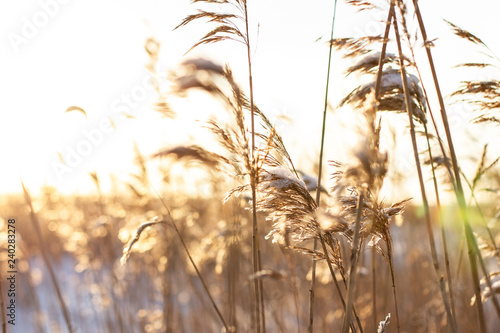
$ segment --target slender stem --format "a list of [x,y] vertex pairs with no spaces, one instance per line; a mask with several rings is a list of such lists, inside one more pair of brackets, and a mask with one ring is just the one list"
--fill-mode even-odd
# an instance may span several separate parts
[[[311,269],[312,273],[311,278],[311,284],[309,292],[310,292],[309,299],[309,316],[308,331],[309,333],[313,333],[314,315],[314,304],[315,296],[316,274],[316,260],[313,260]],[[315,252],[317,249],[317,239],[314,239],[314,243],[313,248]],[[317,192],[318,190],[319,192],[319,186],[318,188]]]
[[[332,276],[332,278],[335,284],[336,289],[344,311],[346,311],[346,304],[343,296],[336,276],[333,269],[328,252],[324,238],[320,230],[319,238],[320,236],[320,242],[322,246],[324,254],[325,254],[325,259],[328,263],[328,267]],[[352,308],[355,315],[361,332],[363,332],[361,323],[360,322],[359,318],[356,313],[354,306]],[[351,323],[351,328],[354,333],[355,331],[355,327]]]
[[[380,54],[375,89],[375,97],[378,101],[380,94],[380,89],[382,80],[383,68],[385,62],[385,58],[387,46],[388,42],[392,19],[394,14],[394,3],[391,1],[387,19],[386,24],[383,40],[382,48]],[[378,325],[377,314],[376,285],[376,257],[375,259],[376,252],[375,247],[372,247],[372,308],[372,313],[374,324],[374,329],[377,329]]]
[[[216,312],[224,327],[227,332],[231,332],[222,314],[214,300],[202,275],[193,259],[181,233],[180,232],[174,219],[171,214],[170,210],[166,203],[156,190],[150,184],[160,201],[167,211],[168,216],[178,236],[189,259],[199,278],[206,293],[210,300],[212,305]],[[161,221],[161,223],[166,223],[165,221]]]
[[433,157],[430,142],[427,125],[425,123],[424,127],[425,135],[427,143],[429,158],[431,162],[431,167],[434,189],[435,191],[437,210],[438,208],[440,230],[443,244],[444,257],[449,296],[450,304],[451,317],[452,321],[450,322],[451,326],[452,332],[457,332],[456,320],[455,305],[454,295],[453,288],[449,257],[446,234],[444,224],[441,204],[440,200],[439,187],[437,182],[437,178],[433,161]]
[[[431,168],[438,212],[439,220],[444,256],[449,296],[450,307],[446,309],[448,314],[451,315],[448,318],[450,323],[452,332],[457,332],[455,309],[454,295],[452,281],[447,243],[447,239],[443,221],[438,184],[433,161],[432,149],[431,147],[427,124],[423,124],[427,145],[429,158],[431,162]],[[422,88],[425,100],[432,122],[434,126],[439,143],[446,162],[446,154],[442,144],[440,134],[436,124],[425,86],[422,84]],[[410,37],[408,31],[403,9],[401,6],[401,2],[399,2],[398,7],[400,11],[404,28],[404,32],[409,43]],[[409,47],[411,54],[413,63],[420,81],[422,83],[424,82],[419,68],[416,64],[416,59],[412,45]],[[455,181],[452,179],[453,186],[455,187]],[[440,278],[440,284],[444,282]],[[447,163],[444,164],[449,167]]]
[[[498,250],[494,239],[490,229],[488,226],[480,205],[474,193],[475,189],[464,174],[461,171],[461,173],[469,187],[471,191],[471,197],[474,201],[480,216],[481,221],[486,228],[491,238],[492,244],[495,250],[495,255],[498,255]],[[478,251],[478,259],[483,273],[485,277],[487,286],[491,290],[493,290],[491,279],[487,270],[482,256],[481,251]],[[500,304],[497,299],[494,292],[491,297],[497,314],[500,319]],[[475,239],[476,244],[476,248],[479,248],[476,241]]]
[[[253,79],[252,74],[252,69],[251,48],[249,30],[249,21],[248,16],[247,1],[243,1],[243,5],[245,26],[245,40],[246,44],[249,75],[250,104],[251,122],[251,175],[252,209],[252,224],[253,228],[252,237],[253,269],[254,274],[261,270],[261,259],[258,236],[258,231],[256,207],[256,189],[258,182],[258,175],[256,174],[255,163],[255,137],[254,104]],[[257,318],[256,325],[257,332],[265,332],[265,314],[263,298],[263,289],[261,279],[254,279],[255,304],[256,320]]]
[[51,263],[50,264],[49,256],[47,252],[47,247],[42,236],[42,233],[39,221],[34,210],[30,194],[22,182],[22,186],[24,193],[26,202],[30,209],[30,212],[32,224],[38,239],[42,257],[47,268],[57,296],[59,303],[68,331],[68,332],[73,333],[69,311],[65,302],[55,273]]
[[393,264],[392,255],[390,255],[389,260],[389,265],[391,276],[392,287],[393,295],[395,306],[395,312],[396,318],[397,330],[399,333],[400,329],[399,314],[398,308],[397,295],[395,282],[395,278]]
[[[422,17],[417,0],[413,0],[415,11],[422,36],[426,47],[426,51],[436,90],[441,110],[441,115],[444,126],[450,152],[451,156],[453,169],[457,187],[457,190],[455,191],[463,220],[468,250],[468,254],[471,268],[471,272],[476,298],[479,301],[481,292],[480,288],[476,257],[478,250],[475,246],[475,242],[473,232],[470,224],[460,175],[458,162],[452,138],[446,111],[434,64],[430,47],[427,43],[428,39]],[[482,302],[477,301],[476,305],[478,316],[480,332],[486,332],[486,328],[484,312]]]
[[377,286],[376,281],[377,283],[376,274],[376,251],[375,247],[371,247],[371,253],[372,275],[372,313],[374,329],[376,329],[378,325],[377,314],[377,301],[376,294]]
[[393,14],[394,16],[394,3],[391,1],[390,7],[386,23],[386,26],[383,41],[382,49],[380,55],[377,75],[375,89],[375,96],[378,101],[380,93],[381,82],[383,70],[383,68],[385,61],[385,57],[388,41],[390,30]]
[[[455,300],[453,282],[453,277],[451,273],[450,261],[446,234],[444,226],[444,220],[441,207],[436,174],[435,173],[435,169],[433,161],[432,150],[430,146],[427,124],[424,126],[429,152],[429,156],[431,163],[431,167],[436,198],[436,202],[439,214],[439,222],[443,246],[445,265],[451,312],[453,321],[451,322],[453,331],[457,332],[456,319],[456,315]],[[425,87],[423,87],[423,90],[428,110],[437,138],[444,162],[445,168],[447,169],[450,181],[456,192],[457,185],[454,176],[447,159],[447,154],[442,141],[439,131],[428,97]],[[420,81],[423,82],[420,70],[416,67],[417,72],[419,76]],[[460,250],[460,258],[458,262],[460,263],[462,256],[462,251]],[[415,57],[412,49],[412,55],[415,63]],[[462,250],[462,243],[460,248]]]
[[178,236],[188,257],[200,280],[212,304],[212,305],[223,324],[226,331],[226,332],[230,332],[227,324],[221,312],[215,302],[209,291],[208,287],[192,257],[182,236],[177,226],[177,225],[171,216],[170,217],[171,221]]
[[[441,280],[441,275],[435,242],[433,234],[429,205],[428,202],[423,177],[416,138],[414,121],[413,117],[413,113],[406,72],[398,25],[396,17],[394,18],[393,23],[401,66],[401,74],[404,92],[405,94],[406,107],[409,119],[410,127],[410,132],[415,160],[424,209],[425,218],[428,236],[429,238],[434,269],[439,283]],[[441,290],[443,301],[447,310],[448,320],[451,320],[451,314],[446,291],[441,288]]]
[[[394,13],[393,8],[395,4],[391,1],[386,21],[386,25],[383,40],[382,48],[380,54],[377,75],[375,89],[375,97],[378,101],[380,94],[381,83],[382,81],[383,67],[385,62],[385,58],[391,25],[392,20]],[[376,251],[374,247],[372,247],[372,312],[374,328],[376,330],[378,326],[377,313],[376,286]]]
[[[446,234],[444,224],[444,220],[441,206],[437,180],[430,143],[427,124],[424,124],[425,135],[428,147],[428,152],[431,163],[431,167],[435,192],[437,208],[438,208],[439,220],[443,249],[444,253],[445,267],[449,296],[450,306],[450,310],[452,318],[451,324],[452,332],[457,332],[455,301],[454,291],[450,263]],[[448,171],[449,177],[454,189],[456,189],[456,183],[447,160],[447,156],[434,116],[425,87],[422,86],[428,110],[437,138],[443,157],[445,166]],[[423,82],[419,68],[415,66],[420,82]],[[416,59],[412,48],[411,47],[412,58],[415,64],[416,63]]]
[[352,313],[351,308],[353,305],[353,299],[355,294],[355,290],[357,274],[356,268],[359,255],[360,235],[361,222],[363,203],[363,193],[361,192],[358,197],[357,208],[353,239],[352,244],[352,249],[350,263],[350,269],[348,278],[347,293],[347,301],[346,310],[342,327],[342,333],[348,333],[349,327],[351,321]]
[[[317,183],[316,194],[316,203],[318,207],[320,206],[321,184],[323,165],[324,144],[326,129],[326,120],[328,104],[328,98],[330,78],[331,63],[333,44],[330,42],[329,51],[326,83],[324,105],[322,123],[322,129],[319,160],[318,165],[319,166]],[[314,294],[316,279],[316,261],[313,259],[312,268],[312,275],[310,291],[309,308],[309,319],[308,332],[313,333],[314,309]],[[331,29],[330,41],[333,41],[337,4],[337,0],[335,0]],[[314,241],[314,250],[317,250],[317,238]]]

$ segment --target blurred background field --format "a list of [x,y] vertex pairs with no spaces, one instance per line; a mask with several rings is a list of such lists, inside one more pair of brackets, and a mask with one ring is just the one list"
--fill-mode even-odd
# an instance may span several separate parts
[[[145,231],[126,265],[119,264],[123,249],[139,224],[151,217],[167,213],[158,198],[147,196],[139,198],[131,191],[124,189],[103,197],[97,194],[81,196],[60,195],[55,188],[46,187],[34,203],[54,269],[76,332],[163,332],[169,329],[174,332],[221,332],[220,323],[172,228],[158,225]],[[192,254],[226,318],[233,318],[241,332],[251,331],[251,306],[249,282],[251,255],[248,211],[231,207],[230,203],[223,206],[217,197],[193,197],[164,192],[164,200],[168,203]],[[404,332],[442,332],[446,320],[437,285],[428,282],[434,275],[421,210],[411,206],[406,209],[403,225],[391,227],[394,245],[396,276],[401,322]],[[3,196],[3,216],[15,216],[18,229],[18,301],[17,324],[13,332],[66,332],[65,323],[35,236],[24,198],[19,196]],[[292,275],[286,254],[275,244],[265,240],[262,244],[263,268],[277,274],[264,279],[268,332],[296,331],[296,312],[290,279]],[[446,224],[452,267],[456,274],[456,302],[460,332],[475,332],[475,315],[470,303],[473,292],[467,273],[467,264],[460,251],[460,231],[456,207],[446,207]],[[316,292],[316,332],[330,332],[341,324],[343,310],[331,286],[332,281],[325,263],[318,265],[318,288]],[[356,300],[365,331],[375,331],[371,301],[371,250],[365,249],[361,257],[359,288]],[[307,320],[311,260],[310,256],[297,254],[294,258],[300,320],[303,328]],[[384,260],[377,254],[377,310],[380,317],[393,310],[389,272]],[[491,304],[487,302],[486,307],[489,328],[493,331],[498,322]],[[261,237],[267,233],[269,227],[262,223]],[[5,231],[5,219],[1,228]],[[493,258],[490,264],[496,265]]]

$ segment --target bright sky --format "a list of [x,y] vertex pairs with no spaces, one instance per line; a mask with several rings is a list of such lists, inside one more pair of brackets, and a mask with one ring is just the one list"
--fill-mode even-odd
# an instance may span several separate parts
[[[192,98],[195,108],[192,114],[179,113],[177,121],[161,118],[151,107],[157,95],[149,87],[145,65],[148,60],[144,47],[145,38],[153,36],[161,42],[160,71],[168,72],[184,59],[184,53],[208,30],[205,26],[195,24],[176,31],[171,30],[186,16],[196,10],[187,0],[98,1],[94,0],[41,0],[37,1],[0,1],[0,92],[0,157],[0,192],[20,191],[20,178],[34,191],[43,184],[51,184],[66,192],[84,192],[93,187],[87,173],[97,170],[104,180],[112,173],[124,179],[133,171],[133,145],[135,141],[144,154],[150,154],[165,146],[172,146],[196,137],[199,127],[192,122],[192,118],[207,119],[203,105]],[[306,1],[276,0],[249,0],[256,48],[254,58],[255,97],[259,106],[273,118],[301,168],[310,169],[317,158],[328,49],[325,43],[315,41],[320,37],[329,38],[333,1],[320,0]],[[457,87],[460,77],[450,67],[464,60],[473,61],[477,55],[469,45],[452,36],[441,18],[447,19],[479,36],[494,50],[500,51],[497,22],[500,5],[499,1],[441,1],[421,0],[421,7],[430,37],[438,39],[434,51],[445,90],[449,93]],[[353,10],[339,0],[335,37],[356,37],[382,33],[383,26],[376,22],[386,18],[386,11],[353,15]],[[226,42],[218,45],[204,46],[189,56],[205,56],[222,63],[229,61],[241,86],[246,86],[245,52],[242,46]],[[327,159],[342,159],[346,152],[338,152],[338,148],[352,141],[340,135],[342,123],[330,113],[329,133],[327,139]],[[341,63],[335,57],[331,95],[331,103],[336,106],[340,98],[355,87],[338,83],[343,80]],[[72,104],[87,110],[88,120],[79,112],[63,113]],[[61,168],[58,152],[73,166],[69,169]],[[293,123],[286,123],[276,117],[283,113],[293,118]],[[497,137],[482,137],[479,142],[498,141]],[[109,125],[108,118],[113,118],[116,130]],[[125,118],[124,113],[132,114],[136,119]],[[459,132],[463,123],[459,121],[456,126]]]

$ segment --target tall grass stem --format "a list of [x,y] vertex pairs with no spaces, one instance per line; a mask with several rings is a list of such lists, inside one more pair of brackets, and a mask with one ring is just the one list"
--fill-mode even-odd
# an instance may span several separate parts
[[[253,225],[252,240],[253,266],[253,273],[255,274],[262,269],[260,250],[258,236],[257,214],[256,207],[256,189],[258,182],[258,175],[256,174],[255,155],[255,130],[254,99],[253,82],[252,67],[251,48],[249,30],[249,19],[248,14],[247,1],[243,1],[245,29],[248,66],[248,75],[250,98],[251,130],[251,173],[252,211],[252,227]],[[265,314],[263,298],[263,288],[261,279],[254,279],[255,298],[256,324],[257,332],[265,332]]]
[[[472,229],[470,225],[461,179],[458,162],[451,134],[450,126],[448,120],[443,98],[439,84],[430,46],[427,42],[428,40],[420,9],[417,0],[413,0],[415,12],[422,37],[426,46],[426,51],[441,111],[441,115],[451,156],[454,175],[457,187],[455,192],[462,216],[468,249],[468,253],[472,277],[476,299],[479,300],[481,293],[477,266],[476,257],[478,250],[475,246],[475,241]],[[482,302],[477,301],[476,306],[478,317],[480,332],[486,332],[486,326]]]
[[70,314],[64,299],[55,273],[49,258],[47,251],[47,245],[43,238],[41,229],[39,221],[34,210],[32,201],[31,196],[28,190],[25,186],[23,182],[21,181],[22,186],[26,202],[30,210],[31,221],[39,242],[40,249],[42,256],[44,262],[49,272],[50,278],[55,289],[60,308],[63,315],[64,319],[68,332],[73,333],[73,329],[71,323]]
[[[326,121],[328,105],[329,86],[330,80],[331,62],[333,46],[330,42],[327,70],[327,74],[325,88],[325,95],[323,112],[320,151],[318,165],[318,173],[316,193],[316,203],[318,207],[320,206],[321,190],[321,185],[323,166],[324,145],[326,129]],[[314,294],[316,279],[316,261],[314,260],[312,264],[312,273],[309,304],[309,321],[308,332],[313,333],[314,311]],[[337,7],[337,0],[335,0],[331,28],[330,41],[333,39]],[[313,247],[315,251],[317,248],[317,239],[315,238]]]

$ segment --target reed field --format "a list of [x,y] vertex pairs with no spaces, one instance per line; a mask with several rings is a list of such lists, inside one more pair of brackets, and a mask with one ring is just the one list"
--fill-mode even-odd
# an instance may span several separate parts
[[[145,64],[156,100],[150,110],[162,115],[161,121],[190,133],[189,141],[159,147],[150,155],[135,145],[128,175],[91,171],[85,181],[93,188],[87,193],[66,194],[49,183],[36,192],[21,180],[19,192],[0,196],[0,244],[2,332],[481,332],[500,331],[500,254],[497,244],[500,240],[500,175],[498,142],[500,97],[500,59],[481,37],[449,21],[445,22],[458,48],[478,50],[465,63],[449,63],[466,74],[453,84],[453,94],[443,94],[439,67],[434,62],[436,40],[417,1],[345,1],[355,13],[382,12],[381,35],[336,36],[337,1],[332,1],[331,29],[318,41],[324,48],[325,63],[322,108],[303,111],[319,121],[313,134],[307,124],[294,124],[294,135],[283,135],[281,121],[259,106],[257,69],[253,61],[260,37],[257,13],[250,11],[252,0],[193,0],[189,15],[176,24],[174,33],[202,27],[201,34],[180,62],[166,74],[162,71],[162,51],[169,47],[152,36],[144,40]],[[16,325],[9,323],[10,266],[11,221],[15,218]],[[227,45],[239,47],[241,58],[223,64],[202,55],[202,50],[224,54]],[[185,110],[196,98],[216,112],[190,122]],[[448,110],[454,105],[467,105],[468,113],[458,129]],[[302,156],[292,144],[308,137],[319,138]],[[87,116],[87,110],[76,103],[65,111]],[[331,129],[337,113],[347,114],[349,120]],[[71,161],[59,155],[58,170],[63,174]],[[464,145],[469,130],[479,138]],[[338,86],[350,91],[337,99]],[[330,75],[342,65],[340,78]],[[334,144],[337,156],[329,154]],[[267,78],[278,82],[288,78]],[[282,98],[309,98],[305,95]]]

